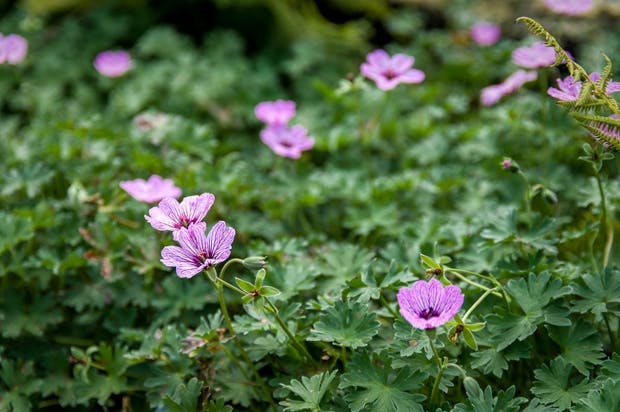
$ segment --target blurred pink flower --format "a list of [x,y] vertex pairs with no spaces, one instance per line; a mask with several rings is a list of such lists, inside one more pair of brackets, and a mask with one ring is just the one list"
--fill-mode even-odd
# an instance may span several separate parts
[[592,9],[593,5],[593,0],[544,0],[545,4],[553,11],[557,13],[569,15],[579,15],[584,13]]
[[474,42],[479,45],[484,46],[489,46],[494,44],[500,39],[501,35],[501,30],[499,26],[495,24],[486,22],[480,22],[473,25],[470,29],[470,35]]
[[291,118],[295,116],[296,110],[296,106],[294,101],[286,100],[280,100],[272,101],[267,101],[259,103],[255,108],[255,114],[257,118],[265,123],[269,126],[274,125],[285,125],[289,122]]
[[552,65],[555,61],[556,57],[555,51],[553,47],[547,46],[542,42],[536,42],[528,47],[521,47],[514,50],[512,54],[512,61],[521,67],[533,69],[545,67]]
[[231,250],[235,235],[235,231],[232,227],[228,227],[224,221],[220,221],[214,225],[208,234],[205,234],[206,230],[206,224],[202,222],[195,223],[186,228],[184,227],[179,230],[175,239],[181,246],[167,246],[162,249],[161,254],[162,258],[161,261],[165,266],[172,267],[176,267],[177,276],[183,278],[191,278],[202,271],[227,259],[230,255]]
[[[606,92],[607,94],[614,93],[620,91],[620,82],[610,81],[609,80],[607,84]],[[598,82],[601,77],[599,72],[594,72],[589,75],[590,79],[594,82]]]
[[148,180],[138,179],[127,181],[122,181],[119,183],[120,187],[136,200],[147,203],[153,203],[158,202],[167,197],[176,198],[182,194],[181,189],[175,186],[172,180],[168,179],[164,179],[157,175],[151,175]]
[[10,34],[6,36],[0,35],[0,64],[5,63],[15,65],[21,62],[26,56],[28,49],[28,41],[23,37],[16,34]]
[[210,193],[202,193],[204,194],[185,197],[180,203],[172,197],[164,198],[157,207],[154,207],[149,210],[149,215],[144,216],[154,229],[162,231],[177,231],[192,224],[200,222],[206,215],[212,206],[215,200],[215,196]]
[[411,68],[415,61],[413,57],[403,54],[396,54],[391,57],[385,50],[377,49],[366,56],[366,62],[362,63],[360,69],[362,74],[369,79],[374,80],[378,88],[385,91],[393,89],[400,83],[411,83],[409,84],[421,83],[425,78],[425,73],[420,70]]
[[518,70],[505,79],[502,83],[486,87],[482,90],[480,98],[481,104],[486,106],[490,106],[496,103],[504,96],[514,92],[520,88],[526,83],[537,79],[537,71],[532,71]]
[[132,68],[132,62],[129,53],[125,51],[120,50],[118,51],[105,51],[98,53],[93,62],[95,69],[102,75],[108,77],[119,77],[123,75]]
[[260,137],[263,142],[272,149],[272,151],[281,156],[296,159],[300,157],[303,151],[311,149],[314,144],[314,139],[307,135],[307,131],[303,126],[297,125],[290,127],[276,125],[274,126],[269,126],[260,132]]

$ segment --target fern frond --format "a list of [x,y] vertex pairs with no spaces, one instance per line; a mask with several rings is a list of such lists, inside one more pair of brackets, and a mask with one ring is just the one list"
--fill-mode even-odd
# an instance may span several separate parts
[[600,75],[601,75],[600,80],[597,82],[600,87],[602,90],[606,90],[609,82],[611,78],[612,70],[612,63],[610,59],[607,55],[603,53],[603,58],[605,59],[606,63]]
[[620,118],[608,117],[590,114],[584,114],[576,112],[570,112],[571,116],[575,118],[580,125],[587,129],[590,134],[597,140],[602,143],[607,147],[616,151],[620,151]]
[[539,23],[533,19],[528,17],[519,17],[515,21],[524,23],[530,32],[535,35],[543,38],[546,45],[553,47],[556,53],[556,61],[553,65],[566,64],[570,74],[577,80],[588,78],[588,74],[580,65],[576,63],[568,53],[564,50],[556,39]]
[[558,101],[557,104],[561,106],[570,112],[575,111],[585,114],[594,111],[608,107],[605,103],[599,100],[591,100],[580,103],[578,106],[576,103],[578,101]]

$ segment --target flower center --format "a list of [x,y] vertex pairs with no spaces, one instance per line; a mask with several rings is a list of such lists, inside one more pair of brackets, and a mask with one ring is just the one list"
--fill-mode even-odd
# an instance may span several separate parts
[[386,79],[391,80],[397,77],[399,75],[390,69],[387,69],[383,74]]
[[420,317],[426,320],[430,319],[430,318],[439,316],[439,312],[435,309],[431,307],[428,308],[423,310],[419,313],[419,315]]

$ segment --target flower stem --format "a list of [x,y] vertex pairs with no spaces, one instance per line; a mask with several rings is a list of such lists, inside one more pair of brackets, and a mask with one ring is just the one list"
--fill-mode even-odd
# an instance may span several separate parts
[[[494,285],[496,290],[497,289],[501,290],[501,294],[496,291],[493,292],[494,295],[498,297],[503,297],[507,304],[509,304],[511,300],[509,296],[504,289],[502,285],[495,277],[483,275],[479,273],[463,269],[459,269],[448,267],[444,267],[444,270],[450,272],[454,274],[463,274],[475,276],[488,281]],[[481,289],[486,290],[491,289],[487,287],[484,287]],[[461,279],[467,282],[464,277],[458,277]]]
[[462,321],[465,322],[468,317],[475,309],[479,304],[481,304],[484,299],[490,294],[494,292],[497,288],[492,288],[494,289],[489,289],[484,292],[477,300],[478,301],[474,302],[464,315],[462,318]]
[[532,217],[531,200],[532,196],[530,183],[526,175],[520,170],[516,173],[521,177],[525,184],[525,188],[524,197],[526,212],[527,217],[528,227],[531,227],[532,221]]
[[286,324],[282,319],[279,314],[277,309],[273,303],[267,298],[264,299],[267,305],[271,310],[278,324],[282,329],[288,337],[293,347],[298,351],[311,362],[313,366],[317,366],[317,364],[303,343],[301,343],[297,340],[295,336],[290,330]]
[[469,284],[485,291],[492,291],[493,294],[501,298],[503,296],[502,295],[494,290],[498,288],[490,288],[474,281],[473,281],[459,273],[459,272],[452,269],[445,268],[447,272],[448,271],[454,275],[461,280]]
[[434,337],[429,334],[429,343],[437,362],[438,369],[438,373],[433,384],[430,399],[430,406],[429,410],[434,411],[436,408],[439,389],[439,385],[444,371],[446,367],[440,358],[437,350],[433,342]]
[[395,319],[396,319],[400,316],[399,315],[390,305],[387,301],[385,297],[383,295],[381,291],[380,293],[380,301],[386,308]]
[[238,258],[235,258],[228,260],[224,265],[220,271],[219,277],[220,279],[223,278],[225,273],[229,266],[235,263],[239,263],[243,265],[243,260]]
[[233,341],[243,359],[250,369],[256,381],[265,395],[273,410],[277,412],[277,408],[269,390],[265,383],[256,369],[248,354],[238,340],[234,338],[236,336],[229,313],[228,312],[223,292],[223,284],[217,281],[221,280],[217,276],[215,280],[210,278],[216,290],[222,314],[225,320],[226,326],[230,334],[233,336]]
[[603,316],[609,336],[611,345],[612,347],[612,352],[616,352],[616,347],[617,349],[615,338],[610,325],[609,319],[606,313]]
[[603,233],[605,233],[606,239],[603,257],[603,270],[607,267],[613,243],[613,229],[612,225],[610,225],[607,208],[605,191],[604,190],[600,174],[596,168],[594,168],[596,180],[600,196],[601,202],[601,223],[600,223]]

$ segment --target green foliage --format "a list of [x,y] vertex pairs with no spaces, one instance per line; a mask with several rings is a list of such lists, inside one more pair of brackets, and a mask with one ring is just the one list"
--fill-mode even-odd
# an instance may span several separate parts
[[468,400],[468,404],[458,404],[454,410],[461,412],[508,412],[519,411],[519,405],[525,402],[525,399],[521,397],[514,397],[516,390],[514,386],[509,387],[506,391],[500,391],[494,398],[491,387],[487,386],[483,392],[476,380],[468,377],[464,380],[464,384]]
[[410,390],[419,388],[424,378],[424,374],[406,367],[395,371],[391,369],[389,359],[382,355],[361,352],[353,356],[346,372],[342,375],[339,387],[343,389],[353,387],[354,391],[350,392],[346,397],[349,408],[353,411],[357,412],[367,408],[389,412],[402,410],[415,411],[424,411],[420,402],[424,400],[425,396],[421,394],[412,394]]
[[376,315],[368,310],[368,306],[358,302],[344,301],[337,301],[335,304],[322,314],[319,321],[315,323],[311,333],[310,339],[329,342],[333,342],[340,346],[348,347],[352,349],[367,346],[368,343],[378,331],[379,325]]
[[286,411],[299,411],[308,410],[318,412],[324,410],[319,406],[331,383],[337,375],[336,371],[329,373],[325,372],[313,376],[309,378],[305,376],[301,378],[301,382],[295,379],[291,380],[290,385],[282,384],[283,387],[288,389],[303,400],[291,400],[279,402],[284,406]]
[[544,365],[533,372],[536,379],[532,391],[544,404],[551,404],[556,407],[561,411],[568,410],[572,410],[570,406],[580,401],[588,392],[592,385],[588,383],[588,379],[584,378],[580,381],[572,384],[570,378],[572,366],[568,363],[560,356],[550,362],[550,366]]

